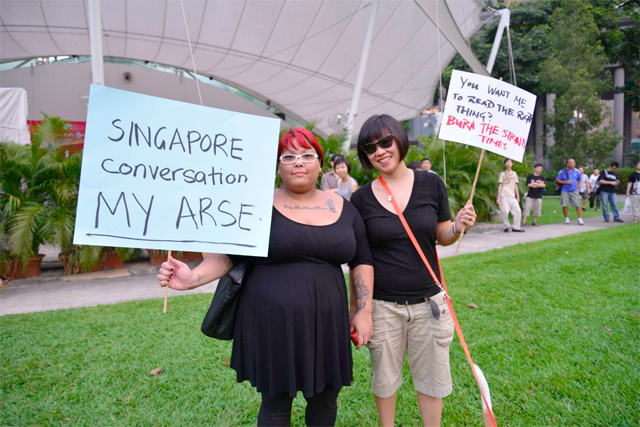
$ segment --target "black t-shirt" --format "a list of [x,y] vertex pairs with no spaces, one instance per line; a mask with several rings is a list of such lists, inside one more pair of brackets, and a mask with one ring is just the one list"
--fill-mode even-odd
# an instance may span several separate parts
[[[361,214],[366,226],[368,240],[374,262],[375,279],[373,298],[378,299],[405,300],[416,299],[435,295],[440,291],[410,240],[397,215],[385,209],[375,197],[370,182],[352,195],[351,201]],[[403,213],[407,221],[437,277],[440,279],[435,249],[437,223],[451,220],[447,193],[444,183],[438,175],[422,171],[414,171],[415,177],[411,196],[408,204]]]
[[[608,170],[604,170],[598,177],[598,181],[601,182],[602,180],[609,181],[615,181],[620,179],[617,174]],[[610,193],[616,193],[616,187],[613,185],[600,183],[600,191]]]
[[[535,199],[542,198],[544,188],[532,188],[528,187],[527,190],[527,197]],[[537,176],[534,174],[528,174],[526,181],[527,186],[531,183],[544,183],[546,179],[542,174]]]
[[636,171],[634,171],[629,177],[628,183],[631,183],[631,187],[630,192],[631,195],[640,195],[640,174]]

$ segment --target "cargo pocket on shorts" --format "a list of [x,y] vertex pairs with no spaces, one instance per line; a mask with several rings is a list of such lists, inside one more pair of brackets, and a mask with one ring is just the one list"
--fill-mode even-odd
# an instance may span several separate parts
[[439,320],[435,323],[434,328],[434,337],[437,344],[443,347],[449,347],[453,339],[454,333],[454,326],[453,321],[451,315],[449,311],[449,307],[445,303],[438,306],[441,315]]
[[386,328],[386,320],[384,314],[385,307],[381,301],[376,300],[372,300],[372,313],[373,329],[373,333],[370,339],[366,345],[370,350],[375,349],[381,347],[384,342],[385,338]]

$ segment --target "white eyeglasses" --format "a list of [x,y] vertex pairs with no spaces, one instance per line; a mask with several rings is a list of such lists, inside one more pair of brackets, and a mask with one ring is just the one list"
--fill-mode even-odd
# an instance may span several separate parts
[[314,153],[307,153],[299,155],[290,154],[280,155],[280,161],[284,164],[293,164],[297,162],[297,159],[300,159],[302,163],[311,163],[317,160],[319,156]]

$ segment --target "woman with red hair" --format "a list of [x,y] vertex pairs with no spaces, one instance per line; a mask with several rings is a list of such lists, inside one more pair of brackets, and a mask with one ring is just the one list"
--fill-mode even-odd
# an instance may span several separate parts
[[[286,131],[279,141],[277,174],[281,177],[283,186],[275,189],[268,258],[253,258],[251,268],[245,275],[236,318],[231,366],[237,373],[238,383],[247,380],[263,395],[258,417],[258,426],[290,425],[292,400],[300,390],[308,402],[305,417],[308,426],[335,425],[338,393],[342,387],[350,385],[353,378],[350,332],[355,330],[358,349],[367,343],[372,333],[371,304],[373,277],[372,261],[363,221],[355,208],[335,193],[319,191],[316,187],[323,160],[323,152],[314,135],[303,127]],[[158,277],[160,285],[179,290],[192,289],[217,279],[227,273],[241,257],[209,253],[201,264],[192,270],[185,264],[173,258],[162,264]],[[341,265],[349,263],[353,299],[350,311]]]

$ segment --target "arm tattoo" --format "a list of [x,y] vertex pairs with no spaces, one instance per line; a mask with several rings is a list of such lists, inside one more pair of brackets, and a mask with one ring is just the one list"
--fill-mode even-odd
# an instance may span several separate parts
[[354,287],[357,298],[357,307],[358,311],[366,307],[367,300],[369,300],[370,292],[365,282],[360,273],[358,273],[355,278],[355,282]]
[[200,274],[197,274],[197,278],[196,285],[200,285],[201,282],[203,278]]

